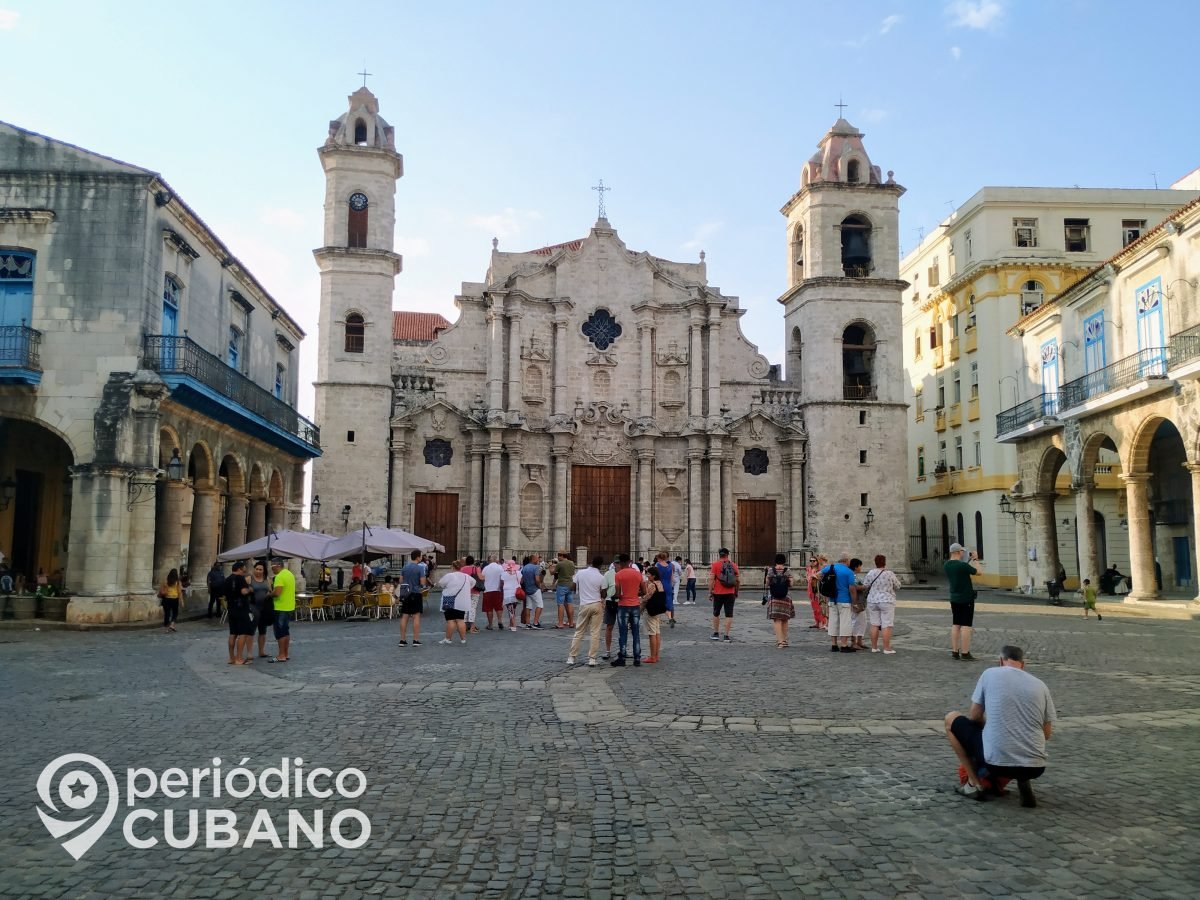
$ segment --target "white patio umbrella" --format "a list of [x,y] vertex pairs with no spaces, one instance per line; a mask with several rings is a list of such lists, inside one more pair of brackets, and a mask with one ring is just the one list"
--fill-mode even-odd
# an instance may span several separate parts
[[270,533],[263,537],[223,552],[217,557],[220,562],[274,555],[282,557],[312,560],[322,560],[330,558],[325,549],[335,538],[319,532],[308,532],[289,530],[284,530]]
[[372,526],[364,524],[361,528],[334,540],[324,548],[324,559],[358,559],[363,561],[384,556],[408,553],[415,550],[425,553],[437,551],[444,552],[446,547],[436,542],[400,529],[394,529],[379,525]]

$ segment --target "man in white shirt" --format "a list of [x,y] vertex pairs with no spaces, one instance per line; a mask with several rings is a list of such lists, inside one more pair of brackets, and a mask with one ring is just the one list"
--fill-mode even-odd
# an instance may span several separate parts
[[502,584],[503,568],[497,559],[496,554],[490,554],[487,563],[482,570],[482,575],[484,583],[483,596],[483,609],[487,618],[487,630],[493,630],[493,614],[495,614],[495,624],[503,632],[503,595]]
[[589,567],[579,570],[575,574],[572,590],[576,593],[578,604],[577,626],[571,644],[567,661],[568,666],[575,665],[577,653],[585,633],[590,633],[589,653],[587,666],[593,667],[597,666],[596,657],[599,646],[601,625],[603,621],[604,602],[607,592],[607,578],[601,570],[603,566],[603,557],[596,556]]

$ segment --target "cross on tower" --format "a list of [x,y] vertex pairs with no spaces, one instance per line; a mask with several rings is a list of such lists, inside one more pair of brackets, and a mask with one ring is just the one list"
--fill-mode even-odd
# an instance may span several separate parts
[[363,86],[365,89],[366,85],[367,77],[373,74],[368,72],[364,63],[364,70],[358,74],[363,77]]
[[839,109],[839,118],[843,118],[844,110],[847,105],[843,103],[840,94],[839,97],[839,103],[834,106]]
[[592,186],[592,190],[597,191],[599,195],[598,210],[598,218],[602,219],[606,219],[606,207],[604,197],[604,193],[613,189],[605,186],[602,177],[597,186]]

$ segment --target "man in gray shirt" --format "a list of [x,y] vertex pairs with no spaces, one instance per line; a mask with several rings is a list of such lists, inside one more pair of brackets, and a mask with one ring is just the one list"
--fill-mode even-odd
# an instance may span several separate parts
[[1050,692],[1043,682],[1025,671],[1023,652],[1019,647],[1006,646],[1001,649],[999,667],[987,670],[980,676],[972,696],[972,704],[968,713],[950,712],[945,718],[945,728],[950,743],[967,774],[968,781],[956,790],[964,796],[984,801],[998,778],[1017,779],[1022,806],[1035,807],[1037,802],[1030,783],[1045,771],[1047,759],[1045,742],[1050,738],[1056,714]]

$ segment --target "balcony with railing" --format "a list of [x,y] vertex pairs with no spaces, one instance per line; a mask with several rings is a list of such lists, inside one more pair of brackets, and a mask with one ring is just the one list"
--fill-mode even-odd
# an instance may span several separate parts
[[238,428],[275,446],[299,456],[310,457],[320,456],[319,431],[316,425],[299,414],[294,408],[234,369],[186,336],[148,335],[144,338],[142,366],[157,372],[171,390],[172,399],[215,419]]
[[1099,412],[1123,404],[1133,399],[1168,389],[1171,383],[1167,380],[1168,364],[1168,347],[1156,347],[1141,350],[1114,363],[1066,383],[1061,388],[1061,407],[1064,418],[1074,418]]
[[996,428],[998,442],[1011,442],[1060,427],[1062,423],[1058,418],[1060,403],[1060,394],[1055,392],[1041,394],[998,414]]
[[843,399],[848,400],[873,400],[877,398],[875,386],[868,378],[857,376],[846,376],[843,383]]
[[1169,372],[1172,378],[1181,379],[1185,378],[1200,377],[1200,324],[1178,333],[1171,338],[1168,357]]
[[22,324],[0,326],[0,383],[13,384],[22,384],[35,386],[40,384],[42,372],[40,357],[41,332]]

